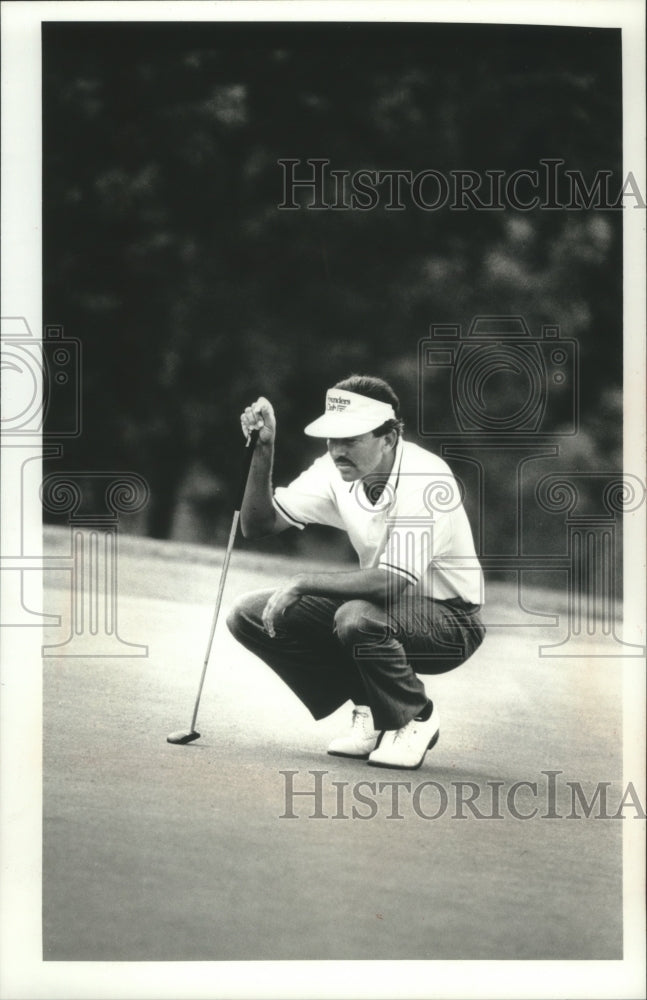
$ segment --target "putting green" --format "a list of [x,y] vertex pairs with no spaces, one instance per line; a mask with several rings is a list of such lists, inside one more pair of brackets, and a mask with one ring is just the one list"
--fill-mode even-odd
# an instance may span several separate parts
[[[502,583],[489,589],[491,632],[470,663],[427,684],[441,711],[441,739],[418,772],[385,772],[324,753],[328,742],[346,723],[346,709],[317,724],[280,681],[229,637],[223,618],[234,595],[290,575],[290,560],[234,553],[198,719],[201,740],[183,747],[166,743],[167,733],[188,728],[208,634],[221,554],[212,550],[124,539],[119,561],[118,628],[124,640],[149,645],[148,657],[47,657],[44,662],[44,956],[51,960],[464,959],[612,959],[622,957],[622,822],[569,816],[574,781],[589,800],[599,781],[609,781],[616,801],[622,777],[620,673],[608,659],[539,658],[538,643],[555,641],[556,629],[529,623],[516,604],[516,590]],[[69,589],[63,569],[46,572],[47,611],[62,615],[61,627],[49,629],[45,641],[58,642],[69,625]],[[49,552],[61,551],[66,536],[49,530]],[[557,605],[557,596],[534,595],[547,609]],[[541,818],[552,809],[560,818]]]

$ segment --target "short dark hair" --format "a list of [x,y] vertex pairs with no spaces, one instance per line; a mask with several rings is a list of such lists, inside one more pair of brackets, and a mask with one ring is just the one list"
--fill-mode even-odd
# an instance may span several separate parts
[[373,431],[374,436],[385,436],[393,430],[397,430],[398,438],[403,434],[404,424],[400,417],[400,403],[398,397],[388,382],[380,377],[365,375],[353,374],[336,383],[334,388],[356,393],[391,405],[395,413],[395,419],[389,419]]

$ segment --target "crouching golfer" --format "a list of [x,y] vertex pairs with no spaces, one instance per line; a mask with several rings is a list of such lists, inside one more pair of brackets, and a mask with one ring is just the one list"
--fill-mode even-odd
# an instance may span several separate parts
[[308,435],[326,440],[327,452],[288,486],[272,490],[272,468],[277,424],[270,401],[262,397],[245,409],[240,421],[246,436],[256,427],[259,433],[241,512],[241,527],[245,537],[257,537],[317,523],[345,530],[359,558],[359,568],[347,571],[297,574],[276,590],[251,593],[240,598],[229,615],[228,626],[237,640],[268,664],[289,686],[317,720],[328,715],[350,699],[354,704],[350,732],[330,743],[330,754],[367,759],[371,766],[408,769],[419,767],[439,736],[438,712],[417,675],[442,673],[461,665],[480,645],[486,632],[478,615],[482,601],[482,575],[457,484],[447,464],[437,456],[403,439],[398,398],[385,380],[366,376],[352,376],[327,391],[325,413],[304,429]]

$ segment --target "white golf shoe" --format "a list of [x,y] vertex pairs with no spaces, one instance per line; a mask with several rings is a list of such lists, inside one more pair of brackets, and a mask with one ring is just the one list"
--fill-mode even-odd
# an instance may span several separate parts
[[353,709],[351,727],[347,734],[333,740],[328,747],[328,753],[332,755],[366,759],[377,745],[380,735],[380,731],[373,728],[373,721],[370,707],[358,705]]
[[413,719],[398,730],[384,732],[380,745],[369,755],[368,764],[379,767],[401,769],[417,769],[422,765],[427,751],[435,745],[439,737],[439,713],[434,706],[428,720]]

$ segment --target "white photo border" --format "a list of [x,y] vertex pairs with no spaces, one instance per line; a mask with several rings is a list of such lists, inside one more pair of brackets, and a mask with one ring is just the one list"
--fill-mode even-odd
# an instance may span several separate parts
[[[43,962],[41,955],[42,738],[40,634],[34,629],[4,629],[1,638],[3,661],[1,702],[2,776],[0,997],[15,1000],[22,998],[124,998],[226,998],[431,997],[617,997],[642,997],[645,971],[645,825],[628,820],[624,825],[624,960],[614,961],[217,962]],[[482,0],[422,0],[411,2],[271,2],[89,2],[5,2],[2,7],[2,316],[25,316],[32,331],[42,331],[41,231],[41,25],[43,21],[421,21],[612,27],[622,28],[623,82],[623,177],[631,170],[641,191],[645,189],[645,18],[641,0],[527,0],[523,3]],[[624,468],[645,479],[645,211],[624,212]],[[628,642],[644,641],[645,601],[645,565],[635,554],[645,552],[645,507],[625,518],[625,637]],[[644,725],[645,681],[644,662],[628,658],[624,662],[624,780],[644,779],[645,730]],[[40,547],[41,511],[35,508],[26,512],[31,552]],[[2,477],[3,507],[12,501],[12,484]]]

